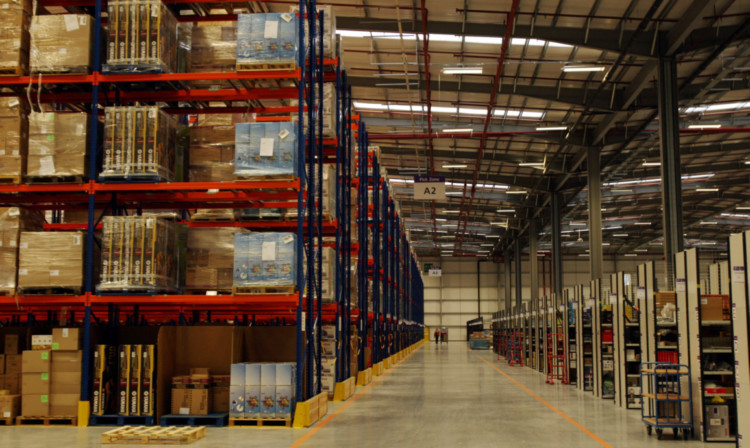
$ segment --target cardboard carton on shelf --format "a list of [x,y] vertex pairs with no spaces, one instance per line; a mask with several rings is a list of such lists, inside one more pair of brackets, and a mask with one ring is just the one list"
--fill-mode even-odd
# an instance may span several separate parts
[[704,321],[716,321],[729,320],[729,295],[710,295],[702,294],[700,299],[701,305],[701,319]]
[[[62,350],[66,351],[71,350],[80,350],[81,333],[79,328],[54,328],[52,331],[52,350]],[[53,354],[53,363],[55,358]]]
[[16,117],[12,118],[0,118],[0,177],[20,180],[25,172],[28,150],[28,122],[26,117]]
[[[26,176],[32,179],[50,177],[85,177],[87,172],[87,130],[89,119],[87,113],[66,113],[44,112],[29,114],[29,133],[28,156]],[[42,17],[56,17],[54,16],[38,16]]]
[[[237,22],[203,22],[195,23],[192,29],[192,46],[190,71],[195,73],[202,72],[235,72],[237,45]],[[197,88],[209,88],[216,85],[223,85],[220,81],[212,80],[193,81],[193,86]]]
[[66,393],[56,394],[54,393],[49,396],[49,411],[50,415],[54,416],[73,417],[78,415],[78,403],[80,399],[80,390],[79,393]]
[[31,2],[26,1],[10,2],[3,1],[0,5],[3,9],[0,15],[0,46],[4,51],[0,52],[0,73],[19,75],[24,75],[28,73],[29,63],[30,36],[29,31],[31,16]]
[[88,73],[91,65],[93,28],[94,20],[90,16],[83,14],[54,14],[34,16],[31,25],[31,39],[30,68],[32,73],[48,73],[59,74],[63,73],[84,74]]
[[49,373],[51,370],[51,358],[49,350],[25,350],[22,355],[22,363],[21,372],[26,373]]
[[261,123],[240,123],[235,126],[235,151],[234,176],[239,177],[277,176],[297,176],[297,126],[289,122],[263,122]]
[[238,15],[237,34],[237,69],[256,66],[262,64],[284,64],[291,68],[297,67],[297,53],[299,45],[298,32],[299,25],[297,16],[292,13],[269,13],[265,14],[242,14]]
[[7,394],[3,395],[0,395],[0,418],[13,419],[20,414],[21,406],[21,396],[16,394]]
[[32,350],[52,350],[52,335],[31,335],[31,346]]
[[60,288],[78,291],[82,288],[83,282],[84,236],[83,232],[22,232],[19,245],[19,260],[18,285],[20,289],[55,288]]
[[234,259],[234,233],[245,233],[231,228],[189,228],[187,238],[187,272],[185,286],[185,290],[204,290],[231,291],[233,281],[232,274]]
[[27,100],[19,97],[5,96],[7,97],[0,97],[0,118],[12,118],[24,116],[28,114],[29,108]]
[[24,394],[22,397],[22,408],[21,412],[23,416],[30,417],[42,417],[50,415],[50,411],[49,394]]
[[22,373],[22,384],[21,388],[24,396],[29,395],[50,395],[50,372],[45,372],[43,373]]
[[4,337],[4,349],[3,353],[6,355],[18,355],[19,347],[19,336],[16,334],[6,334]]

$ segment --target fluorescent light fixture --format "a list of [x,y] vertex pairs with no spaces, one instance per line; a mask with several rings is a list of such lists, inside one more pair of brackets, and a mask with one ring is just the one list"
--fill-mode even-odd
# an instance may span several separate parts
[[719,223],[716,221],[702,221],[701,220],[700,225],[716,225]]
[[712,124],[690,124],[687,129],[717,129],[722,127],[723,126],[719,123],[716,123]]
[[448,220],[444,218],[443,218],[435,218],[436,221],[441,221],[443,222]]
[[635,222],[634,225],[643,226],[649,226],[653,224],[650,222]]
[[568,129],[568,127],[566,126],[552,126],[550,127],[538,127],[537,126],[536,131],[564,131]]
[[493,226],[499,226],[506,227],[507,225],[507,223],[505,222],[491,222],[490,225]]
[[585,226],[588,224],[584,222],[570,222],[569,225],[572,226]]
[[464,193],[462,192],[445,192],[446,196],[463,196]]
[[612,189],[611,192],[616,193],[631,193],[634,191],[631,189]]
[[447,214],[460,214],[460,210],[443,210],[442,213]]
[[698,188],[694,191],[699,192],[718,192],[719,190],[719,188]]
[[634,249],[635,252],[648,252],[648,249]]
[[589,254],[580,254],[577,256],[582,257],[589,257]]
[[614,234],[611,236],[616,237],[628,237],[628,234],[624,233],[619,233],[621,234]]
[[736,210],[741,211],[746,211],[750,210],[750,206],[738,206],[737,205]]
[[606,66],[590,65],[566,65],[562,67],[562,72],[600,72],[606,70]]
[[513,209],[497,209],[496,212],[499,213],[515,213],[515,210]]
[[500,237],[500,235],[488,235],[487,238],[495,239],[499,239]]
[[521,162],[517,165],[524,167],[542,167],[542,169],[545,165],[545,163],[543,162]]
[[606,242],[602,242],[602,246],[610,246],[610,243]]
[[494,247],[494,244],[490,243],[482,243],[484,244],[480,244],[480,246],[485,247]]
[[474,132],[473,128],[454,128],[452,129],[442,129],[441,132],[446,133],[465,133]]
[[527,192],[523,190],[516,190],[512,191],[507,191],[506,194],[512,194],[516,195],[527,194]]
[[613,226],[609,227],[604,227],[603,230],[615,230],[622,229],[622,226]]
[[443,224],[442,227],[447,228],[456,228],[459,226],[456,224]]
[[659,162],[650,162],[644,161],[642,165],[642,166],[649,167],[656,167],[661,166],[661,163]]
[[624,256],[629,257],[636,257],[640,256],[637,254],[631,253],[629,254],[624,254]]
[[475,74],[483,74],[483,67],[478,66],[476,67],[443,67],[441,71],[443,74],[450,75]]
[[450,164],[446,165],[442,165],[442,168],[447,169],[451,169],[468,168],[468,165],[464,164]]

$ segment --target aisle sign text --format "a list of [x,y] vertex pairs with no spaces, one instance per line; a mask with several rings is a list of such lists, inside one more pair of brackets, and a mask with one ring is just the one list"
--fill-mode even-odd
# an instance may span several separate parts
[[439,200],[446,198],[445,177],[439,176],[414,176],[413,195],[414,199]]

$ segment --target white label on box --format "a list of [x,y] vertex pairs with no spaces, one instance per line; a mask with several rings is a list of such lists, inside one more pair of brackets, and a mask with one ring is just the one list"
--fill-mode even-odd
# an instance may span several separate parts
[[708,304],[708,300],[704,298],[701,298],[701,303],[702,305],[706,305]]
[[686,279],[679,279],[679,277],[676,281],[676,292],[686,292],[687,288],[686,287]]
[[79,29],[78,19],[76,15],[69,14],[63,16],[64,20],[65,27],[67,32],[75,31]]
[[278,133],[280,139],[283,140],[287,138],[285,137],[288,137],[290,133],[288,130],[285,129]]
[[262,242],[262,261],[276,261],[276,242],[272,241],[270,242]]
[[20,209],[16,207],[12,207],[8,212],[8,215],[12,217],[16,217],[20,215]]
[[78,124],[76,128],[76,133],[79,137],[80,136],[84,134],[84,125],[82,124]]
[[268,157],[273,156],[274,148],[274,138],[261,138],[260,147],[260,156]]
[[190,413],[190,409],[188,408],[179,408],[179,414],[182,415],[189,415]]
[[79,21],[81,26],[85,26],[87,25],[88,17],[87,15],[82,15],[79,17]]
[[291,243],[294,239],[294,236],[290,235],[288,235],[284,237],[283,240],[284,243],[287,244]]
[[151,5],[151,17],[159,17],[159,9],[157,5]]
[[735,283],[745,283],[745,267],[743,266],[733,266],[732,269],[732,282]]
[[637,298],[637,299],[644,300],[645,300],[646,296],[646,288],[644,287],[640,287],[640,285],[637,289],[637,294],[636,292]]
[[28,247],[28,243],[21,243],[19,246],[20,249],[27,249]]
[[12,99],[8,101],[8,106],[10,107],[14,107],[19,105],[19,100],[17,99]]
[[3,418],[10,418],[11,416],[11,412],[9,411],[4,411],[3,414]]
[[19,272],[18,270],[19,275],[28,275],[28,270],[26,269],[19,269]]
[[65,338],[69,337],[69,329],[67,328],[63,328],[62,331],[62,337]]
[[50,156],[44,156],[39,159],[39,175],[51,175],[55,173],[54,157]]
[[60,274],[59,270],[50,270],[49,276],[59,276]]
[[13,150],[11,153],[12,156],[18,156],[20,155],[19,150]]
[[278,35],[279,21],[265,21],[264,38],[267,39],[276,39]]
[[214,291],[206,291],[206,296],[216,296],[218,295],[218,291],[212,290]]
[[5,150],[0,150],[0,156],[4,156],[5,154]]
[[73,238],[73,244],[77,246],[81,244],[81,236],[79,235],[74,235]]
[[287,23],[291,21],[293,17],[292,15],[288,13],[285,13],[281,15],[281,18]]
[[206,193],[209,194],[218,194],[219,190],[220,189],[208,189]]
[[59,48],[58,52],[60,53],[58,54],[67,54],[67,49],[65,48]]
[[9,243],[9,247],[16,247],[16,242],[14,241],[10,241]]

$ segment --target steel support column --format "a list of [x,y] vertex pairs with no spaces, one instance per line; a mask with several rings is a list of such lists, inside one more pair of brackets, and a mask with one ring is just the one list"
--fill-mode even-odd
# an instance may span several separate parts
[[660,145],[662,184],[663,229],[664,237],[664,256],[667,263],[668,273],[667,277],[671,282],[675,254],[683,250],[683,240],[680,161],[679,130],[678,95],[677,80],[677,65],[675,57],[659,58],[658,94]]
[[539,274],[538,251],[538,240],[537,221],[532,219],[529,223],[529,256],[530,278],[530,299],[533,301],[537,300],[539,296]]
[[563,287],[562,254],[562,243],[561,239],[562,217],[560,203],[560,192],[553,192],[551,200],[551,223],[552,251],[552,275],[553,279],[552,290],[558,297],[562,297]]
[[602,278],[603,255],[602,242],[601,190],[600,161],[600,156],[598,148],[592,147],[587,148],[588,182],[589,239],[590,270],[591,280]]
[[505,302],[505,311],[509,313],[512,309],[512,290],[511,255],[511,251],[506,249],[504,252],[504,280]]
[[523,301],[522,296],[522,270],[521,249],[521,245],[518,233],[516,235],[514,247],[515,281],[515,288],[516,292],[515,297],[515,307],[520,310]]

